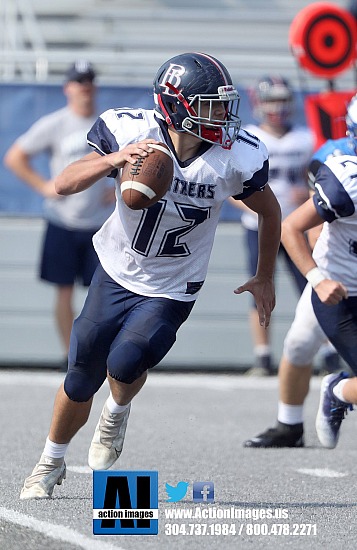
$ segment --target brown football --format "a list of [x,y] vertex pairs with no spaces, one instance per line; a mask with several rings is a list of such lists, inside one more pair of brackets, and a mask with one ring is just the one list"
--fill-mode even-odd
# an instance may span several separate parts
[[150,207],[163,197],[171,185],[173,176],[173,161],[171,153],[167,145],[163,143],[149,145],[154,150],[146,157],[137,156],[135,164],[126,163],[122,169],[121,177],[120,181],[122,197],[126,205],[133,210],[138,210]]

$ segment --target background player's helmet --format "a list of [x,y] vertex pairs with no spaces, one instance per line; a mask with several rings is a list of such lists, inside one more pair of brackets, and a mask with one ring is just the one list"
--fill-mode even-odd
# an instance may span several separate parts
[[266,76],[260,79],[251,94],[251,98],[255,117],[260,120],[269,122],[274,124],[286,124],[290,122],[294,109],[294,98],[293,91],[288,81],[280,75],[275,76]]
[[[159,116],[163,119],[178,132],[185,132],[197,136],[202,140],[211,143],[220,145],[224,148],[229,149],[237,137],[241,123],[238,113],[240,98],[238,92],[232,84],[232,80],[227,70],[221,62],[209,55],[201,53],[186,53],[174,57],[170,59],[160,67],[154,80],[154,93],[155,109]],[[225,120],[214,118],[214,112],[218,101],[220,105],[223,103],[226,111]],[[209,107],[208,116],[203,116],[202,105]]]
[[348,137],[350,142],[349,144],[353,151],[353,154],[357,154],[357,95],[353,96],[348,105],[345,120],[346,118],[346,123],[347,129],[346,134]]

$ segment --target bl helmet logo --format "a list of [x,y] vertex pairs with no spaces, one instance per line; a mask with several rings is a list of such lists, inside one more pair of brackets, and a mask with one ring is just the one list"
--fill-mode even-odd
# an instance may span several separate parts
[[181,80],[181,76],[185,74],[185,67],[177,64],[171,63],[167,70],[164,74],[160,83],[159,84],[161,88],[164,88],[162,93],[167,94],[173,94],[169,87],[168,88],[167,83],[171,84],[175,88],[178,90],[180,89]]

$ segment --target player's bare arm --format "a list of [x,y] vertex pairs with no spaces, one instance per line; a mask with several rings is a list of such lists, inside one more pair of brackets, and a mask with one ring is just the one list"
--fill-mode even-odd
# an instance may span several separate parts
[[123,167],[126,162],[134,164],[136,159],[134,155],[146,156],[151,153],[150,143],[159,143],[155,140],[151,139],[145,139],[143,141],[132,143],[119,151],[105,155],[102,155],[94,151],[85,156],[81,159],[72,163],[63,170],[55,179],[55,187],[58,194],[63,195],[75,194],[88,188],[100,179],[110,174],[115,169]]
[[[324,220],[320,217],[315,208],[312,197],[300,207],[292,213],[283,221],[282,228],[282,242],[293,261],[304,276],[308,275],[313,270],[318,269],[316,264],[312,256],[311,249],[306,239],[305,232],[320,225]],[[329,279],[323,279],[321,275],[315,282],[311,281],[311,283],[322,302],[331,305],[335,305],[344,298],[347,298],[347,289],[340,282]]]
[[58,194],[55,190],[53,180],[48,180],[32,167],[31,162],[31,156],[26,153],[16,142],[7,152],[4,158],[4,163],[6,167],[13,171],[16,176],[41,195],[47,198],[58,198]]
[[267,184],[263,192],[256,192],[251,197],[244,199],[244,203],[252,210],[258,214],[259,222],[259,257],[256,275],[234,291],[237,294],[247,291],[252,293],[256,302],[260,324],[266,328],[270,325],[271,314],[275,306],[275,290],[273,277],[276,258],[280,243],[281,225],[281,210],[275,196]]

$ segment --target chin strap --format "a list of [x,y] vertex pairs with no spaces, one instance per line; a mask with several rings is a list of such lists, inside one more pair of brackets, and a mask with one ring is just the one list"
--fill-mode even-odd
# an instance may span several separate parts
[[179,90],[169,82],[166,82],[165,85],[174,93],[176,98],[182,103],[188,112],[190,114],[194,116],[198,116],[194,109],[190,106],[185,98]]
[[172,124],[171,118],[170,117],[163,103],[161,96],[161,94],[158,94],[157,96],[160,107],[165,116],[165,120],[168,125],[171,126]]

